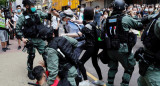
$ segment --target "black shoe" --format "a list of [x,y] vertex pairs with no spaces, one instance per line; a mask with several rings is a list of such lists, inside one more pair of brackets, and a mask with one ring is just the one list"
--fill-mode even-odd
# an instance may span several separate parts
[[22,49],[21,48],[21,46],[18,46],[18,50]]
[[5,48],[6,50],[10,50],[10,48]]
[[35,80],[35,78],[32,73],[32,71],[28,71],[28,76],[30,80]]
[[6,52],[6,48],[2,48],[2,51],[5,52]]
[[13,45],[11,44],[7,44],[7,46]]

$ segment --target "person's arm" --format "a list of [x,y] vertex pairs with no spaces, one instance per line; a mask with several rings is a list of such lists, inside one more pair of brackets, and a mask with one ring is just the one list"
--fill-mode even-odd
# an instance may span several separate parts
[[143,28],[143,23],[142,25],[141,21],[133,19],[132,17],[126,16],[122,18],[122,27],[126,30],[124,31],[129,31],[131,27],[132,28],[133,28],[137,30],[142,30]]
[[60,24],[60,19],[58,17],[57,26],[56,30],[59,28]]
[[15,32],[16,30],[16,34],[19,38],[20,36],[20,38],[24,43],[27,42],[27,39],[25,39],[23,34],[22,27],[23,25],[24,27],[24,24],[25,20],[23,15],[21,15],[18,20],[16,24],[16,28]]
[[61,34],[61,36],[65,36],[74,37],[78,37],[82,36],[82,33],[80,32],[76,33],[71,33]]
[[51,13],[45,13],[41,11],[37,11],[42,19],[47,19],[51,21]]
[[57,51],[51,48],[50,48],[45,49],[47,50],[47,57],[48,55],[47,62],[47,66],[49,73],[47,84],[48,82],[49,86],[53,84],[54,84],[54,79],[55,81],[58,74],[58,70],[59,60],[57,54],[58,54]]
[[155,29],[154,31],[155,35],[159,38],[160,41],[160,21],[159,23],[160,19],[158,19],[154,29]]

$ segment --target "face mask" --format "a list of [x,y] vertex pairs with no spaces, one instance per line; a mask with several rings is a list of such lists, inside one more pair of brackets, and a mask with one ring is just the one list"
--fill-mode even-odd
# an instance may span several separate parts
[[145,9],[146,12],[148,12],[148,9]]
[[84,8],[81,8],[81,12],[85,11],[84,10]]
[[153,11],[152,7],[150,10],[149,8],[149,12],[152,12]]
[[18,9],[17,12],[20,13],[21,11],[21,9]]
[[33,13],[36,12],[36,8],[34,7],[32,7],[31,10]]
[[96,10],[96,12],[99,12],[99,10]]
[[137,13],[137,11],[133,11],[133,13]]
[[133,8],[130,8],[130,12],[132,9]]
[[68,24],[64,21],[62,21],[62,24],[64,25]]

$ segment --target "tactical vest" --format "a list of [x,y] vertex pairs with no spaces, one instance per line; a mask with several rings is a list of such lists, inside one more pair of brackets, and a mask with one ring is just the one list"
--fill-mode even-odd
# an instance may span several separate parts
[[60,65],[61,63],[62,65],[68,63],[72,64],[73,65],[78,66],[76,65],[78,61],[78,55],[74,53],[73,54],[74,50],[73,46],[66,38],[62,37],[55,37],[53,40],[52,39],[48,45],[48,47],[53,48],[53,49],[58,50],[58,49],[63,53],[60,53],[58,54],[59,58]]
[[125,16],[123,15],[113,15],[115,16],[108,17],[106,21],[106,25],[104,29],[105,35],[107,39],[108,37],[108,42],[107,46],[108,44],[108,49],[112,49],[117,50],[120,48],[120,43],[128,43],[129,36],[129,32],[128,31],[124,31],[123,27],[122,26],[122,18]]
[[23,13],[25,19],[24,22],[25,20],[23,32],[24,37],[29,38],[37,38],[39,29],[41,29],[41,25],[42,25],[39,15],[37,13],[31,14],[29,14],[26,12]]
[[159,39],[155,34],[154,30],[155,31],[154,27],[155,29],[155,25],[157,21],[157,19],[155,19],[151,22],[149,23],[151,24],[148,24],[142,35],[141,41],[142,39],[143,43],[143,44],[145,47],[146,48],[150,51],[154,53],[156,53],[160,51],[160,40]]

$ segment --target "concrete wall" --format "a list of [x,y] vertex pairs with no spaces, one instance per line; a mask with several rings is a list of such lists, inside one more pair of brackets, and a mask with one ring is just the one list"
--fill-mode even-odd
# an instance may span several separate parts
[[95,1],[91,3],[92,8],[93,7],[100,6],[100,8],[104,8],[104,0],[95,0]]
[[104,8],[104,0],[97,0],[90,2],[86,2],[83,0],[82,3],[83,4],[85,4],[85,6],[93,7],[93,8],[98,5],[99,6],[101,7],[99,8]]

